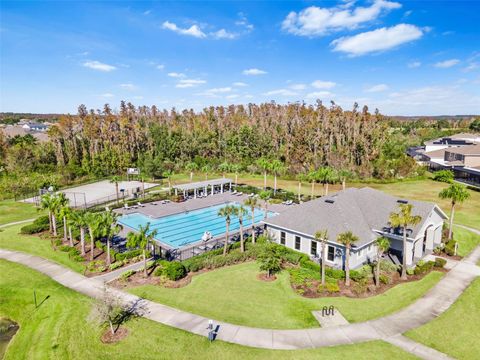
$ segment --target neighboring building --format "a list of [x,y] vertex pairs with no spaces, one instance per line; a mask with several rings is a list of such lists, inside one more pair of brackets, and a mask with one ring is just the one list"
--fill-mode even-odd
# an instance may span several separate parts
[[444,153],[442,158],[432,158],[430,162],[430,168],[433,170],[449,169],[453,171],[456,180],[475,186],[480,186],[480,144],[476,144],[463,147],[453,148],[442,150]]
[[48,130],[48,126],[46,124],[31,122],[29,122],[22,125],[22,128],[28,131],[37,131],[44,132]]
[[320,257],[321,243],[315,240],[314,235],[317,231],[327,230],[328,234],[327,256],[326,265],[343,269],[345,260],[345,247],[335,241],[340,233],[350,231],[360,238],[351,250],[350,267],[355,268],[375,259],[376,253],[375,240],[381,236],[387,237],[391,244],[391,252],[397,256],[401,262],[403,247],[402,229],[392,229],[389,225],[389,214],[399,211],[399,205],[403,203],[409,203],[413,205],[413,214],[421,216],[421,222],[412,229],[408,229],[407,246],[407,265],[411,266],[441,243],[443,221],[448,218],[436,204],[427,202],[404,200],[367,187],[362,189],[351,188],[338,193],[294,206],[279,215],[263,221],[268,232],[276,242],[314,257]]

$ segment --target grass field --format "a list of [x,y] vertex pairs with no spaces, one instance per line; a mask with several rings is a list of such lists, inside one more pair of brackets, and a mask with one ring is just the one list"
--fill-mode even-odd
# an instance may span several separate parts
[[[347,187],[363,187],[367,186],[401,197],[437,203],[448,216],[450,213],[450,202],[439,198],[438,193],[448,185],[444,183],[435,181],[428,179],[423,180],[413,180],[401,181],[386,184],[373,182],[369,183],[347,183]],[[475,228],[480,229],[480,192],[469,190],[471,196],[469,200],[462,204],[457,204],[455,218],[455,223]],[[254,186],[263,187],[264,180],[262,175],[241,174],[238,179],[239,183],[244,183]],[[277,181],[278,187],[298,194],[298,181],[279,179]],[[174,183],[181,183],[189,181],[189,177],[184,174],[177,174],[173,179]],[[302,187],[302,193],[306,195],[311,195],[311,185],[305,182]],[[315,195],[322,195],[322,188],[321,184],[315,184]],[[337,184],[329,187],[330,191],[336,191],[341,189],[341,185]],[[197,174],[194,178],[194,181],[201,181],[206,178],[201,174]],[[273,187],[273,177],[269,176],[267,179],[267,186]],[[221,174],[210,174],[209,178],[221,177]],[[235,179],[234,174],[225,174],[230,178]]]
[[[172,328],[144,319],[131,320],[126,326],[129,332],[128,337],[116,344],[103,344],[99,339],[101,330],[87,320],[91,307],[91,300],[62,286],[41,274],[18,264],[0,260],[0,289],[0,317],[7,317],[19,323],[21,327],[9,345],[5,360],[18,359],[195,359],[245,359],[249,358],[262,359],[316,359],[320,358],[337,359],[353,358],[358,359],[415,359],[411,355],[389,344],[379,341],[345,346],[293,351],[275,351],[244,347],[218,341],[211,343],[205,338]],[[37,295],[40,300],[49,295],[49,298],[36,310],[33,303],[33,289],[37,289]]]
[[32,204],[17,202],[13,200],[5,200],[0,202],[0,225],[23,220],[35,218],[44,213],[44,211],[38,211],[36,207]]
[[318,310],[325,305],[335,305],[350,322],[359,322],[383,316],[405,307],[420,297],[439,281],[442,276],[440,272],[433,272],[420,281],[398,285],[383,294],[373,297],[362,299],[357,299],[341,297],[333,298],[308,299],[298,295],[291,289],[288,272],[284,271],[278,275],[278,279],[273,282],[264,282],[255,278],[259,272],[257,263],[251,262],[215,270],[201,275],[195,276],[190,284],[182,288],[174,289],[151,285],[141,286],[129,290],[131,292],[142,297],[214,319],[247,326],[269,328],[296,328],[315,327],[319,326],[312,314],[311,310]]
[[52,248],[49,240],[40,238],[39,236],[33,235],[23,235],[19,234],[20,228],[25,225],[14,225],[2,229],[0,233],[0,248],[4,249],[21,251],[27,253],[39,256],[56,262],[78,272],[83,272],[84,267],[82,264],[69,259],[67,253],[59,251],[54,251]]
[[426,345],[434,348],[455,358],[462,359],[478,359],[480,352],[480,343],[479,339],[480,327],[480,279],[476,279],[470,286],[450,308],[438,318],[421,327],[406,333],[407,336]]
[[476,246],[480,245],[480,236],[472,232],[454,225],[453,237],[458,243],[458,255],[463,256],[470,254]]

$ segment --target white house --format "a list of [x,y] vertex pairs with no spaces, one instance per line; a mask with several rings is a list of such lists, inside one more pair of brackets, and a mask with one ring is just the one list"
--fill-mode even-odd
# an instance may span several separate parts
[[403,247],[402,229],[393,229],[389,224],[389,217],[392,212],[398,212],[400,204],[408,203],[413,205],[412,214],[421,216],[421,222],[413,228],[407,230],[407,265],[411,266],[424,256],[432,252],[434,248],[441,243],[443,222],[448,217],[437,205],[433,203],[400,199],[371,188],[366,187],[360,189],[352,188],[302,204],[296,205],[277,216],[267,219],[263,221],[269,234],[276,242],[314,257],[320,257],[321,244],[315,240],[314,234],[318,231],[328,230],[326,265],[343,269],[345,260],[345,250],[344,246],[336,242],[337,236],[342,233],[350,231],[360,239],[351,249],[350,268],[356,268],[376,258],[375,240],[381,236],[388,238],[391,244],[391,251],[401,262]]

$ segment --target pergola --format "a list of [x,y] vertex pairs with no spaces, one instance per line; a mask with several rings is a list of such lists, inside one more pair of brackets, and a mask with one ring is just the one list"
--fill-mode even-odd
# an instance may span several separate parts
[[206,195],[213,195],[217,192],[224,193],[228,184],[228,189],[232,189],[232,179],[226,178],[221,178],[219,179],[215,179],[177,185],[175,187],[175,195],[178,195],[178,191],[183,191],[183,195],[185,199],[189,192],[193,190],[193,195],[195,199],[199,194]]

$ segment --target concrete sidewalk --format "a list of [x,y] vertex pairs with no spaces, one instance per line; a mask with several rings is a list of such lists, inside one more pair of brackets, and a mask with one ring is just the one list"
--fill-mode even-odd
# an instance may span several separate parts
[[[480,276],[480,268],[473,263],[480,255],[480,247],[467,260],[459,263],[423,297],[405,308],[391,315],[374,320],[361,323],[356,323],[334,327],[288,330],[279,330],[254,328],[215,321],[219,326],[217,339],[246,346],[270,349],[300,349],[357,343],[374,340],[386,340],[394,338],[409,330],[420,326],[432,320],[448,309],[477,276]],[[94,298],[101,297],[105,286],[102,280],[94,278],[87,278],[60,265],[42,258],[14,251],[0,250],[0,258],[19,263],[39,271],[65,286],[76,291]],[[144,317],[157,322],[203,336],[207,336],[208,319],[206,318],[146,300],[119,290],[110,289],[126,302],[139,302],[146,312]]]

